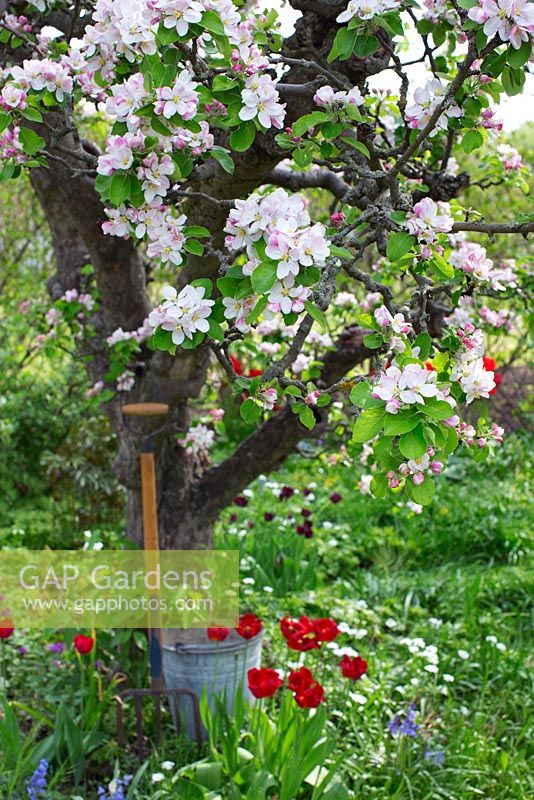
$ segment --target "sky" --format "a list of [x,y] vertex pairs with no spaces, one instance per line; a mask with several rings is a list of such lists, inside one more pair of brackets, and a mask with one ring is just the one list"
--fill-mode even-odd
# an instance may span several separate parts
[[[516,129],[526,122],[534,120],[534,75],[528,75],[523,93],[514,97],[503,97],[498,107],[498,117],[503,120],[503,130],[510,132]],[[302,15],[282,0],[265,0],[264,7],[275,8],[279,11],[283,36],[289,35],[293,32],[295,20]],[[399,85],[399,79],[392,70],[387,70],[374,77],[369,80],[369,85],[375,88],[390,89],[395,91]],[[412,90],[425,83],[428,77],[428,73],[424,64],[418,64],[406,68]],[[410,47],[403,59],[407,61],[417,58],[421,51],[419,37],[414,32],[410,38]]]

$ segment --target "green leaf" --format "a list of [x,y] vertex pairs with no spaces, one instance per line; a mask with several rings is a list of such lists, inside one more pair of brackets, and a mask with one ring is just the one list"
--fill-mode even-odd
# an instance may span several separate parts
[[352,53],[355,40],[358,34],[355,30],[350,30],[347,28],[341,28],[337,33],[334,40],[333,45],[327,59],[328,63],[329,63],[338,58],[341,60],[345,60],[349,58]]
[[223,22],[220,18],[215,12],[211,11],[205,11],[202,16],[201,23],[204,28],[209,31],[218,35],[223,36],[225,35],[225,31]]
[[312,128],[330,119],[330,117],[327,113],[319,111],[315,111],[300,118],[292,125],[292,134],[297,137],[301,137],[305,133]]
[[384,407],[379,407],[365,410],[361,413],[356,422],[353,429],[352,441],[362,443],[366,442],[373,438],[377,435],[382,428],[386,413]]
[[426,398],[424,406],[419,405],[420,410],[426,415],[439,420],[444,420],[449,418],[455,414],[454,409],[445,401],[432,398]]
[[158,328],[151,337],[150,343],[153,348],[171,353],[173,356],[176,352],[176,346],[172,340],[172,332]]
[[232,149],[238,152],[244,152],[251,146],[254,141],[256,134],[256,127],[253,121],[247,121],[239,126],[230,136],[230,145]]
[[352,261],[355,256],[351,251],[346,248],[331,244],[330,247],[330,255],[340,258],[348,259]]
[[370,396],[371,392],[371,385],[364,381],[362,381],[353,386],[350,392],[349,397],[352,404],[359,407],[363,407]]
[[184,244],[184,249],[188,252],[194,255],[202,256],[204,252],[204,248],[201,243],[194,239],[187,239]]
[[462,143],[462,148],[466,153],[470,153],[476,149],[480,148],[484,142],[484,138],[482,133],[478,130],[470,130],[463,136]]
[[7,128],[11,121],[11,116],[8,114],[0,111],[0,133],[4,131]]
[[519,49],[515,49],[514,47],[510,46],[507,52],[507,61],[512,68],[519,69],[528,61],[532,52],[532,42],[529,40],[522,42],[522,43]]
[[269,302],[268,297],[264,295],[265,296],[260,297],[252,310],[246,317],[246,323],[250,325],[259,317]]
[[208,335],[213,339],[217,341],[224,341],[224,332],[220,324],[213,319],[209,319],[209,328]]
[[427,449],[427,443],[424,434],[424,429],[422,424],[418,423],[416,427],[401,436],[399,443],[400,452],[408,459],[418,459],[426,453]]
[[359,58],[364,58],[375,53],[379,46],[379,41],[374,35],[357,35],[352,48],[352,52]]
[[501,77],[502,84],[505,91],[508,96],[514,96],[522,92],[525,81],[525,73],[523,69],[514,69],[508,66],[503,69]]
[[268,292],[272,287],[276,281],[277,263],[273,261],[264,261],[253,272],[250,277],[251,282],[254,292],[261,294]]
[[301,424],[305,427],[310,430],[314,427],[316,423],[316,419],[314,414],[312,410],[309,406],[305,405],[299,405],[299,409],[298,414]]
[[430,264],[433,269],[441,279],[449,280],[454,277],[454,267],[441,255],[435,252],[430,260]]
[[411,411],[401,411],[396,414],[387,414],[384,426],[384,434],[387,436],[394,436],[406,433],[414,429],[418,424],[420,420],[420,415]]
[[159,116],[155,115],[151,118],[151,126],[153,130],[161,135],[166,136],[171,136],[172,134],[171,130],[163,123]]
[[20,127],[19,135],[19,139],[23,147],[24,152],[29,155],[33,155],[39,151],[45,144],[44,138],[40,136],[32,130],[24,127]]
[[435,493],[435,488],[434,481],[426,474],[424,480],[421,484],[416,485],[410,480],[409,487],[410,485],[409,493],[413,501],[421,505],[429,505],[433,500]]
[[235,165],[229,153],[226,149],[219,146],[215,146],[209,151],[227,173],[233,174],[235,167]]
[[449,455],[455,451],[458,445],[458,434],[454,428],[447,428],[447,440],[444,448],[447,455]]
[[31,121],[38,122],[42,122],[43,120],[42,115],[38,109],[31,106],[29,106],[22,111],[22,115],[27,119]]
[[388,239],[386,255],[389,260],[393,262],[400,260],[405,255],[413,248],[415,241],[414,237],[407,232],[393,232]]
[[363,340],[363,344],[370,349],[377,349],[381,347],[384,343],[384,339],[383,334],[377,333],[366,335]]
[[357,150],[368,159],[370,159],[371,155],[366,145],[354,138],[344,136],[339,138],[341,141]]
[[130,175],[127,173],[115,172],[112,177],[110,188],[110,200],[115,206],[119,206],[129,197],[130,191]]
[[388,480],[387,476],[385,472],[376,472],[371,481],[370,488],[373,495],[378,498],[384,497],[387,491],[388,487]]
[[432,343],[430,335],[426,332],[421,332],[416,338],[412,344],[412,349],[419,347],[419,358],[424,361],[429,357]]
[[327,330],[327,325],[326,318],[324,314],[319,308],[309,301],[305,301],[304,305],[309,315],[319,324],[323,331]]
[[184,235],[187,237],[203,238],[211,236],[210,231],[206,228],[202,226],[186,226],[184,229]]
[[214,92],[223,92],[228,91],[234,88],[238,85],[237,81],[228,77],[224,75],[218,75],[213,79],[212,90]]
[[261,415],[261,408],[252,398],[248,398],[243,401],[240,407],[240,415],[243,420],[248,423],[252,423],[257,421]]

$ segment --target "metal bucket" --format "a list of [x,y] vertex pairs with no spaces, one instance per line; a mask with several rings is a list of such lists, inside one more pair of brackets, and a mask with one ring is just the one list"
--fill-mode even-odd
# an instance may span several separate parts
[[[261,655],[263,632],[248,641],[232,631],[224,642],[211,641],[179,642],[173,645],[165,643],[163,647],[163,671],[166,687],[170,689],[188,689],[196,693],[199,699],[205,689],[210,710],[215,709],[215,696],[222,698],[225,694],[227,709],[231,714],[237,692],[241,689],[244,700],[253,704],[255,699],[248,689],[246,677],[249,669],[261,667]],[[194,710],[189,698],[171,699],[171,710],[176,727],[192,740],[196,739]],[[202,725],[202,734],[206,739],[206,731]]]

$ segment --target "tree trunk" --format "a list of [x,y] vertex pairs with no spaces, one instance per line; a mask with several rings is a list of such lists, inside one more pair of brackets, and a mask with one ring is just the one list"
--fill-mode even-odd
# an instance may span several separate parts
[[[158,516],[160,549],[169,549],[185,550],[194,549],[210,549],[213,545],[214,520],[206,517],[200,513],[194,512],[184,499],[177,493],[168,492],[162,496],[158,486]],[[137,544],[142,546],[143,540],[143,523],[142,518],[141,495],[139,490],[131,489],[128,493],[126,515],[126,536]]]

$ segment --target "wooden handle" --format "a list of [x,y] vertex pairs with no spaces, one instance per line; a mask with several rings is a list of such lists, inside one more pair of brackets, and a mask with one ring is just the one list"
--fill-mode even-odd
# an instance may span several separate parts
[[168,413],[169,409],[169,405],[162,403],[134,403],[132,404],[127,404],[122,407],[122,413],[128,416],[146,417],[164,415]]
[[159,550],[157,510],[157,497],[155,467],[155,462],[153,453],[141,453],[140,457],[141,473],[142,497],[143,522],[144,532],[144,549],[150,551],[155,551]]

